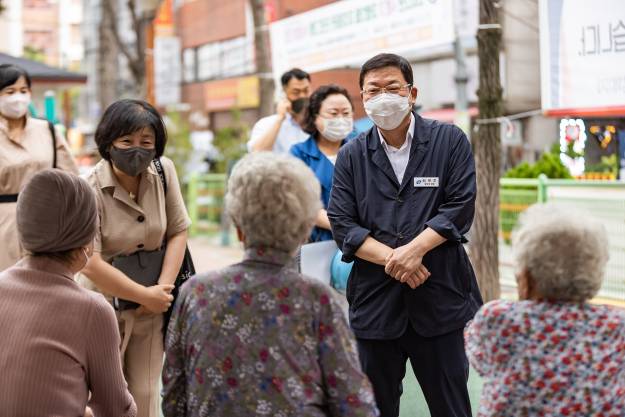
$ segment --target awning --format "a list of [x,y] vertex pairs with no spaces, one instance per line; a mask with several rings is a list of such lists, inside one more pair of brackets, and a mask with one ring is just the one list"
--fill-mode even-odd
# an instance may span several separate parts
[[66,83],[85,84],[87,80],[87,76],[85,75],[49,66],[39,62],[27,59],[15,57],[4,53],[0,53],[0,64],[11,64],[19,66],[27,71],[33,82],[40,83]]
[[[442,109],[437,109],[424,111],[420,111],[419,114],[421,116],[428,119],[433,119],[444,122],[453,123],[455,119],[456,110],[452,108],[444,108]],[[468,107],[468,113],[470,117],[477,117],[479,113],[478,107]]]
[[608,106],[604,107],[582,108],[555,109],[549,110],[545,110],[545,116],[566,118],[567,117],[592,117],[596,118],[609,117],[625,117],[625,105],[621,106]]

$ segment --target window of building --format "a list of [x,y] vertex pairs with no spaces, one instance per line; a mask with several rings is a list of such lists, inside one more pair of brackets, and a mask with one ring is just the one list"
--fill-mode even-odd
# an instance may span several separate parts
[[204,81],[208,80],[233,77],[252,73],[255,71],[253,38],[243,36],[235,38],[217,42],[210,43],[202,46],[197,49],[197,76],[199,80]]
[[183,82],[189,83],[197,81],[196,68],[196,50],[193,48],[188,48],[183,51]]

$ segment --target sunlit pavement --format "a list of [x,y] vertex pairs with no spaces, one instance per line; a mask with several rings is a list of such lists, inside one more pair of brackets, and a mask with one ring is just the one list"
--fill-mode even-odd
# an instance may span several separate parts
[[239,245],[234,245],[227,247],[221,246],[216,238],[201,237],[189,238],[189,247],[194,263],[197,272],[199,273],[221,268],[241,261],[243,256],[243,248]]

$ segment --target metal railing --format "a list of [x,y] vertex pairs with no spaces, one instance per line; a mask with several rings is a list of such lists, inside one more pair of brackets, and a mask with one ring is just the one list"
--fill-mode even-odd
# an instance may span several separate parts
[[604,224],[608,233],[610,259],[607,266],[605,279],[598,297],[625,302],[625,182],[615,181],[571,180],[549,179],[544,175],[537,179],[518,179],[502,178],[500,184],[500,273],[502,285],[515,285],[511,248],[509,244],[510,232],[514,227],[521,212],[535,202],[556,202],[561,205],[582,209],[593,215]]
[[187,192],[186,199],[188,212],[192,222],[189,232],[191,236],[195,236],[199,234],[216,234],[222,231],[224,199],[226,184],[226,174],[204,174],[202,175],[192,175],[187,182]]
[[[615,181],[565,180],[548,179],[544,176],[537,179],[520,179],[502,178],[500,193],[500,272],[502,285],[515,287],[514,270],[510,245],[510,235],[521,212],[534,203],[550,201],[573,207],[585,209],[602,221],[609,233],[610,259],[607,267],[605,280],[598,296],[619,301],[625,301],[625,182]],[[221,242],[227,242],[230,235],[230,227],[223,219],[223,202],[226,185],[226,174],[208,174],[191,177],[187,183],[187,206],[192,222],[190,232],[191,236],[202,235],[222,236]]]

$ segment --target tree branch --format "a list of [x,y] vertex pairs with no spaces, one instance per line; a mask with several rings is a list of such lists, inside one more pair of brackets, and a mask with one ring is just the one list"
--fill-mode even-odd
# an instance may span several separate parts
[[[109,19],[109,27],[112,33],[117,46],[128,61],[130,69],[136,79],[140,76],[142,69],[141,70],[140,59],[141,59],[139,55],[133,55],[130,49],[121,37],[116,17],[112,5],[112,0],[103,0],[104,10],[107,14]],[[131,11],[134,20],[134,8]],[[134,2],[133,0],[129,0],[129,4]],[[139,36],[139,33],[137,33],[137,40]],[[134,27],[134,21],[133,22]]]
[[135,0],[127,0],[127,6],[130,12],[132,23],[132,27],[134,31],[136,38],[135,46],[136,48],[136,56],[140,56],[144,53],[142,27],[140,19],[137,15],[136,8],[136,4]]

